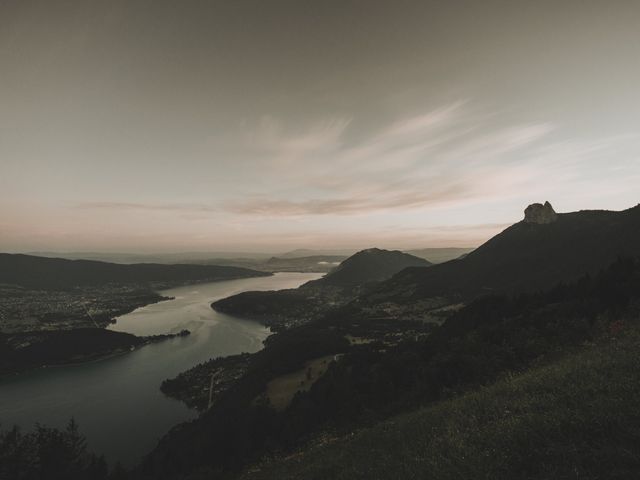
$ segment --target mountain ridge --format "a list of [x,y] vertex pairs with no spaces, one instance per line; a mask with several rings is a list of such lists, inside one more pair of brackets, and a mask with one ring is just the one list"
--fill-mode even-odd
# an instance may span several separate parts
[[272,275],[272,274],[238,267],[180,264],[171,265],[150,263],[126,264],[118,264],[93,260],[73,260],[17,254],[0,253],[0,283],[13,284],[31,288],[68,288],[80,285],[100,285],[109,283],[170,282],[200,281]]
[[380,281],[390,277],[405,268],[409,267],[422,268],[432,265],[430,261],[396,250],[388,250],[376,248],[368,248],[358,252],[344,260],[334,269],[320,279],[312,281],[314,285],[355,286],[371,282]]
[[369,298],[375,303],[400,300],[399,298],[416,300],[443,295],[459,295],[463,298],[472,298],[479,295],[494,292],[535,291],[558,282],[574,280],[586,273],[593,273],[616,260],[620,256],[640,256],[640,205],[622,211],[590,210],[557,214],[557,219],[550,223],[532,223],[522,220],[512,225],[463,257],[424,269],[409,267],[378,286]]

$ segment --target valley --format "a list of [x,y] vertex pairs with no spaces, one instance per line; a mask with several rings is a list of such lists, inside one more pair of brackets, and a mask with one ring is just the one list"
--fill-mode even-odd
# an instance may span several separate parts
[[[371,248],[354,254],[326,275],[278,273],[270,277],[215,282],[159,291],[160,303],[151,303],[119,318],[105,330],[92,328],[123,340],[112,351],[150,351],[150,343],[162,340],[168,361],[189,346],[189,355],[153,373],[155,394],[172,403],[184,417],[194,419],[163,435],[156,447],[130,471],[134,478],[198,478],[213,467],[231,478],[290,478],[280,472],[290,469],[302,478],[314,478],[341,466],[381,475],[395,462],[381,454],[381,462],[357,467],[359,451],[369,441],[416,411],[415,423],[433,424],[432,410],[448,412],[486,388],[503,389],[503,377],[541,378],[537,372],[573,369],[579,358],[591,359],[599,349],[612,349],[621,331],[630,342],[636,333],[640,311],[640,218],[638,207],[621,212],[580,212],[569,214],[530,215],[463,257],[436,265],[404,253]],[[199,318],[212,318],[235,329],[247,321],[261,332],[248,350],[212,350]],[[338,454],[336,462],[315,462],[341,444],[354,455],[353,464]],[[429,459],[424,463],[406,463],[412,472],[439,472]],[[84,330],[41,330],[46,335],[80,335]],[[567,414],[544,402],[539,406],[561,417]],[[22,337],[32,333],[13,332],[14,349]],[[215,342],[228,342],[229,333],[218,332]],[[584,449],[571,462],[583,462],[587,455]],[[76,349],[66,347],[72,358],[82,358]],[[574,370],[588,382],[597,382],[580,370]],[[298,283],[290,286],[287,275],[294,275]],[[76,342],[91,350],[91,341]],[[212,286],[218,293],[201,294]],[[520,401],[513,395],[510,410]],[[590,250],[589,260],[577,263]],[[574,387],[592,389],[594,383]],[[602,369],[611,368],[601,357]],[[560,469],[564,461],[554,459]]]
[[640,480],[640,61],[640,0],[494,1],[96,0],[0,0],[0,480]]

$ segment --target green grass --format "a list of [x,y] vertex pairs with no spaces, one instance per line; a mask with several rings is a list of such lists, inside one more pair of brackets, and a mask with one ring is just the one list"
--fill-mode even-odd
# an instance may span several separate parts
[[243,476],[246,480],[275,479],[457,479],[640,479],[640,331],[628,328],[618,340],[610,340],[586,347],[547,366],[534,368],[523,374],[510,377],[477,391],[394,418],[345,438],[319,444],[295,455],[255,467]]

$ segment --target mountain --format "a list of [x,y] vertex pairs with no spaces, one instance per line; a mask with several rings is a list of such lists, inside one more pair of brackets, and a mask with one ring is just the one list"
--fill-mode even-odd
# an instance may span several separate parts
[[308,282],[297,289],[261,292],[245,292],[214,302],[211,307],[218,311],[260,321],[275,329],[283,329],[306,323],[323,314],[329,309],[342,306],[373,285],[392,276],[407,267],[427,267],[431,264],[426,260],[404,253],[373,248],[358,252],[345,260],[336,268],[320,279]]
[[[406,250],[401,250],[405,253],[428,260],[431,263],[440,263],[457,258],[472,251],[475,248],[449,247],[441,248],[426,248]],[[344,249],[324,250],[298,249],[278,255],[280,259],[291,259],[304,257],[323,256],[335,256],[345,258],[355,254],[354,250]]]
[[404,252],[425,259],[434,264],[440,263],[459,258],[473,251],[475,249],[470,247],[466,248],[458,247],[460,248],[425,248],[419,249],[407,250]]
[[386,302],[407,303],[442,296],[449,296],[467,299],[491,292],[508,292],[540,290],[561,281],[569,281],[588,273],[592,274],[608,265],[621,256],[640,256],[640,205],[623,211],[589,210],[556,214],[548,202],[544,205],[535,204],[528,207],[525,219],[511,226],[462,258],[427,268],[407,268],[379,286],[363,302],[373,304]]
[[354,249],[328,249],[324,250],[306,249],[303,248],[290,251],[277,255],[277,257],[285,259],[316,256],[336,256],[347,257],[354,254]]
[[307,257],[292,257],[286,258],[276,257],[272,257],[259,267],[275,272],[291,271],[302,272],[327,272],[333,269],[347,258],[346,256],[336,255],[315,255]]
[[400,251],[392,251],[373,248],[358,252],[345,260],[336,268],[321,279],[314,281],[314,285],[350,287],[381,281],[391,277],[400,271],[408,267],[425,267],[432,264],[426,260]]
[[271,275],[268,273],[242,268],[226,266],[142,264],[126,265],[87,260],[72,260],[41,257],[19,254],[0,254],[0,283],[19,285],[29,288],[52,289],[62,289],[77,286],[89,286],[116,283],[126,284],[155,282],[166,283],[175,283],[199,281],[209,281]]
[[272,254],[260,252],[221,251],[203,252],[181,252],[153,253],[101,252],[90,252],[86,251],[76,252],[35,251],[33,252],[26,252],[27,255],[55,258],[62,258],[72,260],[92,260],[113,263],[131,264],[138,263],[181,264],[215,264],[214,261],[219,260],[242,259],[256,261],[261,261],[269,258]]

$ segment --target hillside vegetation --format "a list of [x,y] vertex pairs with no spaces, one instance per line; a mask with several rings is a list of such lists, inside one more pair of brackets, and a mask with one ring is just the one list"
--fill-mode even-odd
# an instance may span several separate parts
[[[383,342],[349,346],[340,340],[340,326],[352,320],[349,312],[279,334],[256,356],[249,373],[220,398],[219,403],[196,422],[186,425],[166,437],[145,464],[143,471],[150,477],[170,476],[187,471],[231,472],[266,455],[280,455],[304,444],[306,440],[323,432],[347,433],[364,425],[370,425],[396,414],[446,400],[496,381],[502,376],[522,372],[581,348],[586,343],[597,342],[611,334],[637,324],[640,307],[640,260],[621,259],[595,276],[584,276],[578,281],[533,294],[491,296],[473,302],[453,315],[424,340],[406,340],[395,345]],[[300,391],[284,411],[279,412],[267,405],[254,402],[271,379],[299,369],[307,361],[334,353],[343,353],[307,391]]]
[[597,343],[584,346],[581,351],[519,375],[510,376],[477,391],[392,418],[378,425],[341,438],[322,438],[315,446],[277,461],[256,466],[242,476],[244,480],[298,479],[303,480],[338,479],[433,479],[442,480],[475,479],[636,479],[640,466],[640,360],[640,333],[638,325],[617,331],[615,335]]

